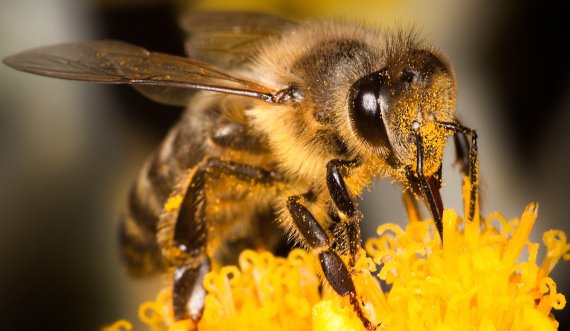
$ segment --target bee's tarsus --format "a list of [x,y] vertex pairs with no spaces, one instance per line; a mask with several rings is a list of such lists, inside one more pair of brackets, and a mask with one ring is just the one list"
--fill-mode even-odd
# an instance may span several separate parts
[[368,330],[376,330],[376,329],[380,324],[375,325],[366,318],[358,300],[357,294],[355,292],[351,292],[350,294],[349,292],[349,299],[357,315],[361,321],[364,327]]

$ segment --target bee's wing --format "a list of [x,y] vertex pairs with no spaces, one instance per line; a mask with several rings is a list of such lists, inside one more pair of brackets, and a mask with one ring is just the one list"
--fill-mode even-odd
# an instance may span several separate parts
[[190,89],[199,89],[258,98],[270,102],[273,90],[257,83],[227,74],[211,65],[196,60],[165,54],[150,52],[143,48],[120,41],[94,41],[87,42],[63,44],[38,48],[23,52],[4,59],[4,63],[18,70],[45,76],[74,80],[116,84],[130,84],[139,88],[142,93],[157,101],[173,104],[180,104],[187,101],[183,98],[189,94]]
[[283,30],[298,24],[292,21],[266,14],[251,12],[189,12],[183,16],[180,22],[180,26],[187,34],[186,51],[190,57],[226,68],[232,68],[245,62],[253,56],[258,50],[259,43],[265,40],[269,37],[279,35]]

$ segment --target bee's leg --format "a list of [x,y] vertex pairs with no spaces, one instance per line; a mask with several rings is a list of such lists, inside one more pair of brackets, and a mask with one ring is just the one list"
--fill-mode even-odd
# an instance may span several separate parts
[[176,219],[172,245],[178,249],[185,261],[175,268],[173,284],[173,304],[174,316],[176,320],[190,318],[195,321],[199,320],[203,312],[205,296],[205,290],[202,285],[203,279],[210,269],[210,261],[206,254],[207,235],[204,214],[204,190],[206,178],[206,167],[202,166],[195,171],[188,186],[182,203]]
[[204,306],[205,291],[202,284],[204,276],[210,271],[210,261],[206,254],[205,249],[207,242],[207,236],[204,211],[205,199],[205,185],[208,177],[218,177],[225,175],[249,182],[269,184],[276,179],[275,173],[267,170],[227,161],[222,161],[216,158],[210,158],[196,169],[188,186],[175,223],[173,244],[185,257],[187,261],[175,268],[173,291],[173,306],[175,319],[179,320],[191,317],[195,322],[200,319]]
[[290,196],[287,201],[287,208],[292,218],[296,229],[302,237],[306,245],[314,254],[318,255],[323,274],[335,292],[342,296],[349,296],[350,301],[353,306],[355,311],[367,329],[374,329],[375,326],[365,317],[357,296],[354,284],[350,272],[338,254],[332,250],[331,245],[332,240],[307,208],[301,202],[301,196]]
[[348,190],[345,183],[341,170],[342,167],[354,167],[358,165],[357,161],[330,160],[327,164],[327,186],[333,201],[337,209],[349,219],[343,220],[349,241],[349,251],[350,255],[349,266],[353,267],[361,245],[360,232],[360,220],[362,219],[362,215],[356,208],[356,204],[351,194]]
[[[478,159],[477,134],[475,130],[465,127],[458,123],[450,122],[441,122],[440,125],[454,133],[454,140],[458,159],[461,163],[463,173],[469,175],[470,185],[468,220],[473,220],[475,214],[476,202],[478,198]],[[471,143],[469,143],[466,137],[468,134],[471,138]]]
[[279,178],[274,172],[259,168],[237,163],[221,160],[217,158],[210,158],[201,164],[194,172],[186,191],[175,222],[172,245],[179,251],[185,261],[176,267],[174,275],[173,296],[173,303],[174,317],[178,320],[191,318],[195,321],[199,320],[204,308],[205,290],[202,285],[204,277],[210,270],[210,261],[206,253],[207,237],[206,221],[204,212],[205,208],[205,187],[207,180],[219,178],[223,175],[230,176],[248,183],[265,184],[270,184]]

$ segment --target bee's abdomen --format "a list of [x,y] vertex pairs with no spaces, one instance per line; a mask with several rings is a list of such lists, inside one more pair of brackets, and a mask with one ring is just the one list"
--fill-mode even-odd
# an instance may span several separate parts
[[163,260],[162,255],[156,242],[156,234],[140,230],[137,224],[137,219],[126,216],[121,224],[119,235],[119,239],[122,257],[129,273],[130,274],[137,277],[154,274],[164,271],[166,267]]

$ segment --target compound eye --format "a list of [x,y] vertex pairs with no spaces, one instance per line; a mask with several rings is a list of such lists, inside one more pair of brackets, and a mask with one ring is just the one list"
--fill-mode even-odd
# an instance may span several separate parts
[[377,146],[388,146],[388,140],[386,130],[382,116],[382,111],[386,110],[386,104],[384,97],[387,91],[385,80],[386,76],[379,72],[375,72],[361,78],[351,87],[350,92],[349,108],[351,123],[356,132],[365,140],[371,144]]

